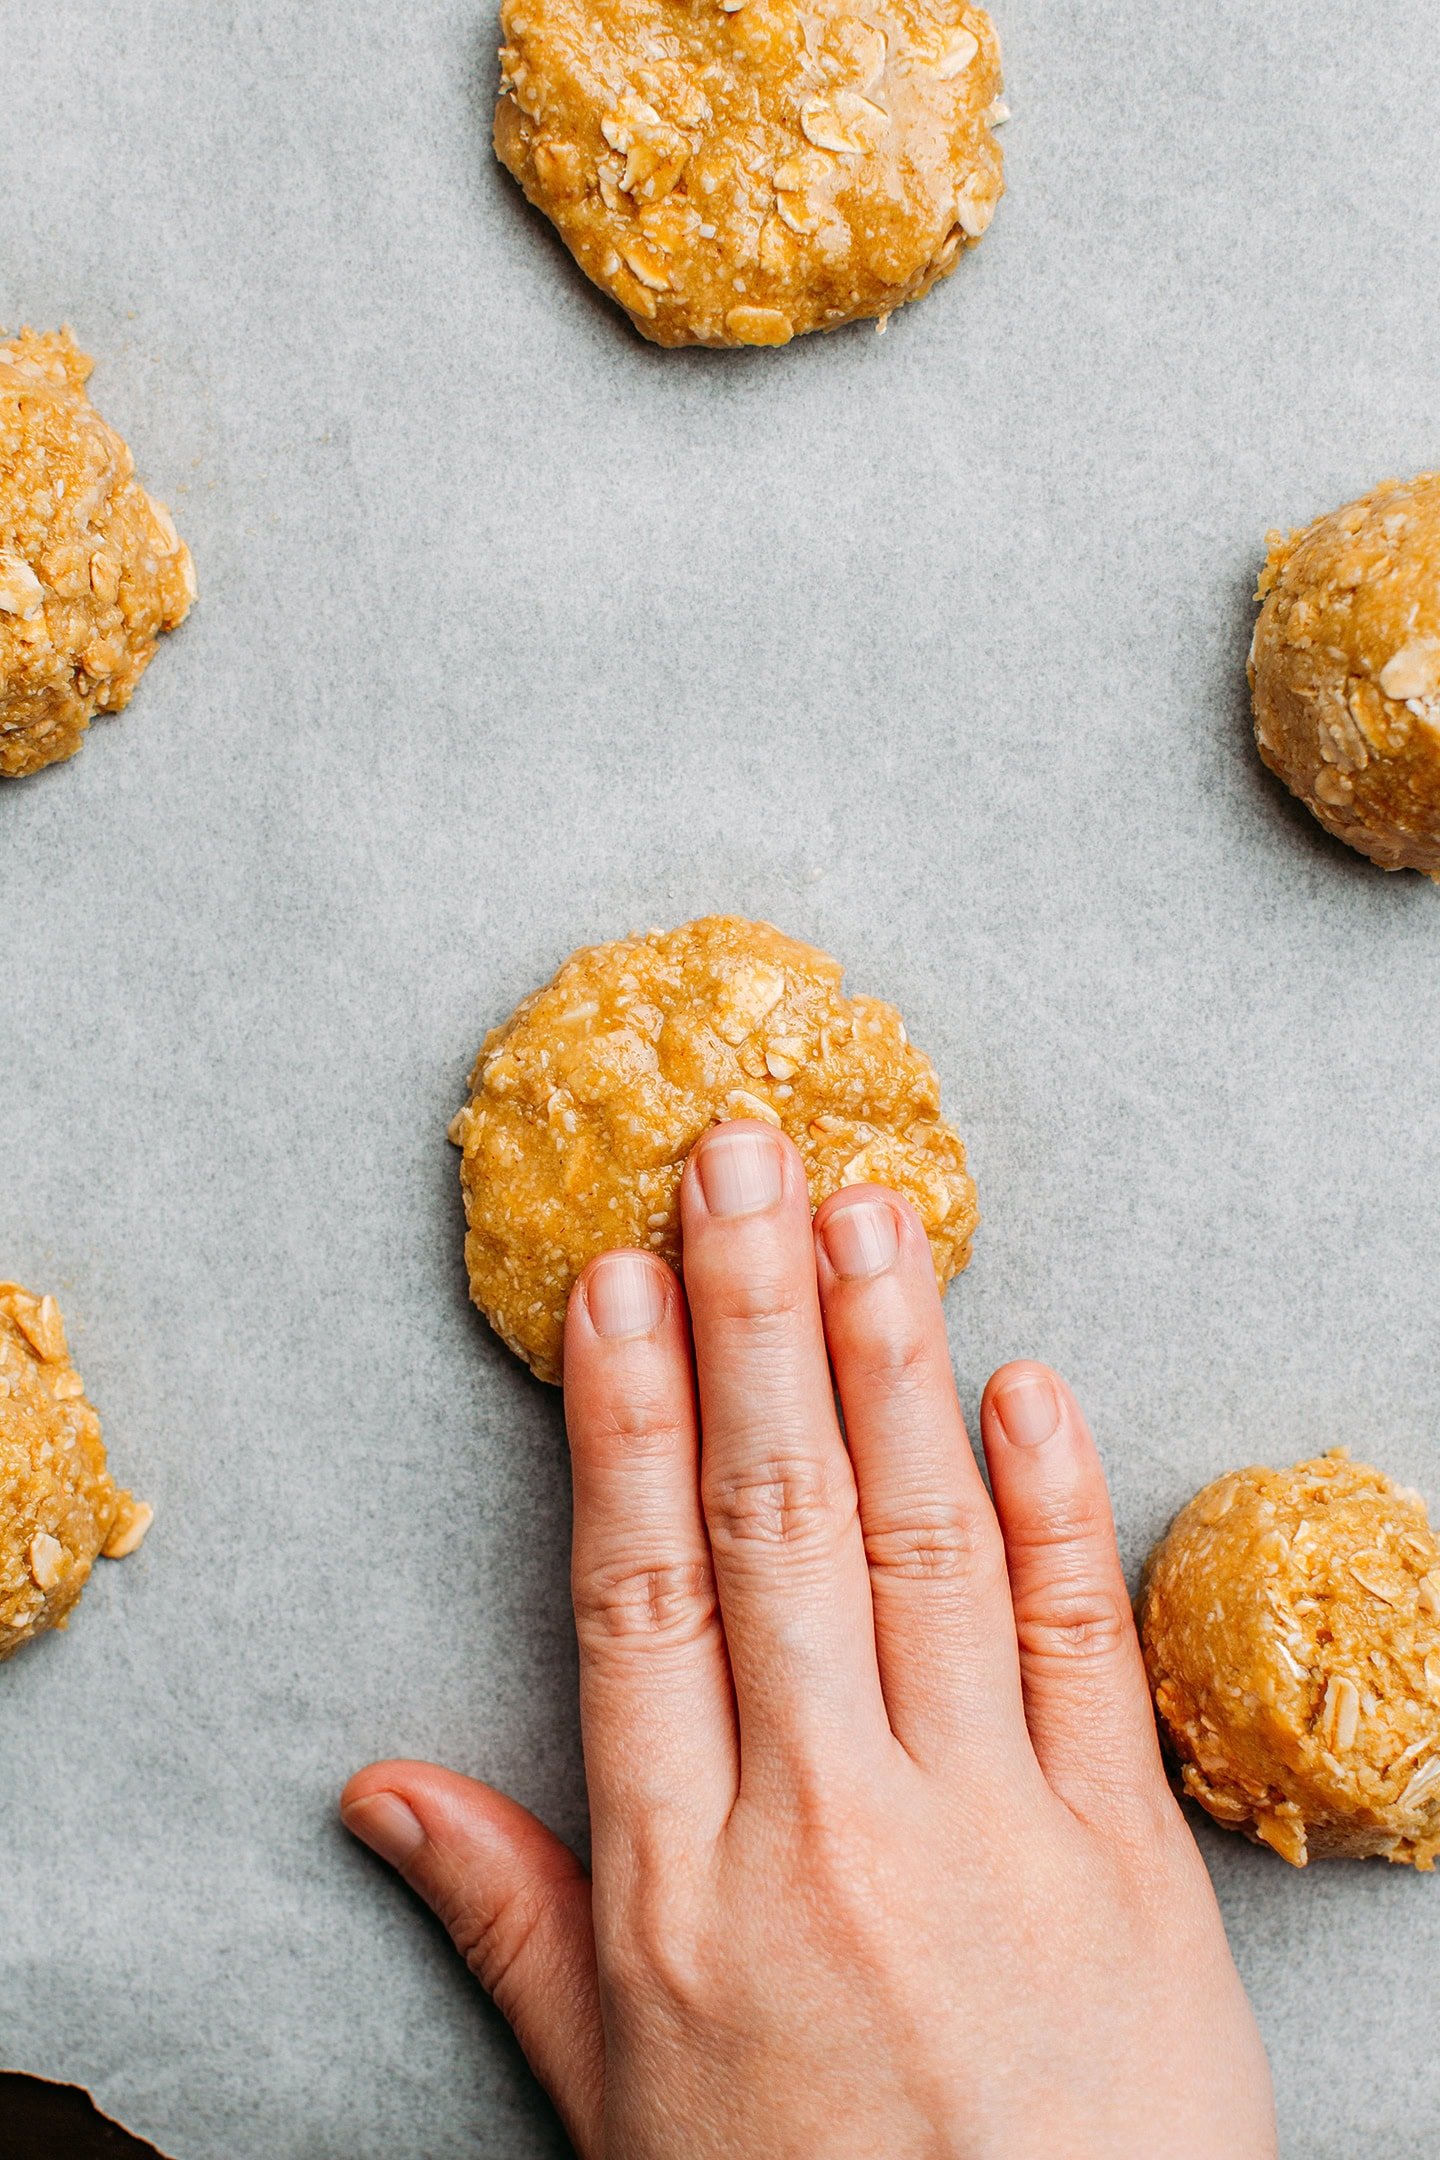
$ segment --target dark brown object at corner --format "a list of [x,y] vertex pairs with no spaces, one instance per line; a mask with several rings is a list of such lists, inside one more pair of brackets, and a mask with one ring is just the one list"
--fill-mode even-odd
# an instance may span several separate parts
[[0,2072],[0,2143],[7,2160],[166,2160],[159,2150],[100,2114],[87,2092],[76,2086],[55,2084],[15,2072]]

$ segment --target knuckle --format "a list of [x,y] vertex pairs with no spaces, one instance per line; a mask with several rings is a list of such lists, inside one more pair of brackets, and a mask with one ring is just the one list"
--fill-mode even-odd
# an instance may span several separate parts
[[778,1347],[790,1343],[807,1305],[807,1286],[787,1273],[759,1268],[741,1275],[727,1272],[716,1281],[711,1292],[712,1310],[720,1321],[743,1329],[749,1342],[759,1348]]
[[1173,1890],[1177,1870],[1188,1872],[1197,1849],[1157,1761],[1155,1777],[1105,1794],[1108,1817],[1129,1855],[1132,1868],[1138,1865],[1162,1890]]
[[847,1491],[835,1469],[816,1459],[801,1456],[773,1457],[745,1468],[711,1475],[706,1479],[705,1508],[713,1547],[730,1552],[752,1548],[795,1549],[838,1541],[853,1520],[856,1511],[853,1486]]
[[1032,1662],[1080,1665],[1103,1663],[1131,1654],[1135,1643],[1133,1615],[1121,1588],[1098,1583],[1076,1581],[1050,1585],[1044,1594],[1016,1605],[1016,1632],[1022,1656]]
[[513,1891],[488,1908],[479,1908],[458,1897],[449,1907],[443,1901],[437,1909],[469,1971],[503,2011],[523,1962],[550,1915],[554,1893],[532,1886]]
[[867,1559],[873,1572],[900,1579],[945,1580],[975,1577],[985,1564],[984,1541],[973,1513],[957,1503],[937,1502],[910,1508],[899,1518],[866,1525],[864,1536]]
[[1113,1540],[1108,1505],[1094,1494],[1074,1489],[1032,1499],[1021,1520],[1007,1523],[1007,1541],[1018,1554],[1040,1556],[1055,1566],[1057,1555],[1094,1555],[1108,1550]]
[[687,1422],[672,1403],[657,1394],[641,1389],[614,1394],[592,1412],[574,1436],[575,1448],[592,1457],[629,1459],[639,1456],[660,1460],[683,1450],[689,1443]]
[[851,1962],[862,1968],[871,1962],[888,1930],[888,1916],[893,1909],[889,1827],[875,1796],[860,1777],[853,1793],[836,1792],[831,1780],[817,1792],[800,1783],[791,1802],[802,1846],[806,1897],[812,1911],[822,1916],[828,1941],[843,1945]]
[[680,1562],[606,1566],[578,1575],[572,1588],[577,1628],[585,1644],[667,1641],[680,1647],[697,1639],[713,1621],[717,1606],[709,1566],[704,1560]]
[[1193,1881],[1190,1862],[1199,1852],[1157,1761],[1153,1774],[1137,1773],[1127,1758],[1123,1767],[1099,1745],[1084,1761],[1068,1756],[1059,1790],[1074,1814],[1104,1838],[1104,1860],[1118,1884],[1142,1900],[1173,1900],[1177,1880]]
[[708,1998],[715,1960],[702,1955],[681,1898],[655,1880],[638,1888],[623,1930],[606,1941],[602,1959],[607,1993],[623,2010],[642,2006],[648,2012],[658,2003],[666,2004],[672,2015],[700,2015]]
[[894,1403],[906,1406],[918,1398],[928,1402],[936,1382],[936,1360],[931,1339],[923,1330],[912,1326],[878,1326],[866,1329],[847,1347],[866,1386],[882,1392]]

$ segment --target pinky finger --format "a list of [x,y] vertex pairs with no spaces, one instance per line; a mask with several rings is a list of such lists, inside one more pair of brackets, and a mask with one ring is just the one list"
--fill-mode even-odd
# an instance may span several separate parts
[[1152,1809],[1168,1798],[1144,1670],[1118,1551],[1104,1473],[1089,1428],[1067,1384],[1043,1365],[1016,1362],[993,1375],[981,1404],[982,1435],[1009,1571],[1027,1720],[1036,1754],[1053,1789],[1083,1818]]

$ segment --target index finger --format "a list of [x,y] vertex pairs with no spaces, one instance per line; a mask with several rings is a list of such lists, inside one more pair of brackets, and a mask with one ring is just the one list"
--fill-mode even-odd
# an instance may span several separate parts
[[580,1658],[582,1731],[597,1864],[607,1840],[645,1846],[677,1820],[689,1832],[718,1829],[731,1811],[739,1778],[730,1680],[698,1487],[698,1436],[683,1295],[674,1276],[653,1255],[617,1250],[592,1261],[571,1294],[564,1343],[565,1400],[574,1478],[572,1586]]

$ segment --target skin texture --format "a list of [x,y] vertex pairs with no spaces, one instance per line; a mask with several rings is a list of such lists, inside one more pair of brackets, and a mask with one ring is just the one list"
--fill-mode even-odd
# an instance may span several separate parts
[[736,1123],[701,1139],[683,1178],[684,1288],[654,1257],[626,1252],[592,1262],[571,1301],[564,1376],[576,1495],[573,1572],[594,1877],[531,1816],[487,1787],[423,1763],[377,1763],[345,1788],[343,1818],[432,1905],[514,2029],[585,2160],[1142,2160],[1274,2160],[1269,2073],[1202,1864],[1165,1781],[1099,1462],[1074,1398],[1043,1366],[1008,1365],[989,1382],[980,1414],[994,1506],[966,1443],[926,1238],[904,1199],[871,1185],[832,1195],[812,1223],[800,1157],[769,1127]]

